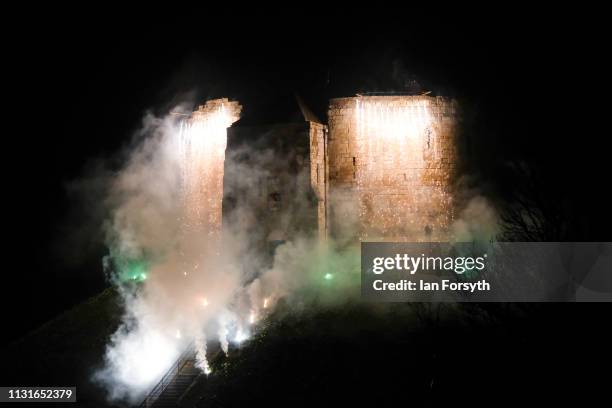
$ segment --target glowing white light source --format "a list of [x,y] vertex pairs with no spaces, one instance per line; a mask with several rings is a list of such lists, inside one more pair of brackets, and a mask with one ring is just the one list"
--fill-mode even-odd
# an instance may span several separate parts
[[268,306],[269,298],[265,298],[263,302],[263,308],[267,308]]
[[206,341],[205,337],[201,336],[194,339],[194,344],[196,352],[196,367],[203,371],[207,375],[211,373],[211,369],[207,359],[206,352]]
[[228,354],[229,347],[228,338],[227,339],[228,333],[228,329],[224,321],[220,321],[220,325],[218,333],[220,345],[221,345],[221,348],[226,355]]
[[254,324],[256,320],[257,316],[255,312],[255,311],[252,310],[249,315],[249,322],[250,324]]
[[124,384],[133,390],[144,390],[153,385],[166,371],[178,356],[174,341],[158,332],[153,330],[146,330],[140,329],[123,338],[115,347],[109,349],[106,356],[112,367],[115,379],[120,383]]
[[242,329],[238,329],[234,338],[234,342],[238,344],[239,344],[248,339],[248,334],[244,331]]
[[357,100],[356,105],[356,112],[360,135],[366,135],[372,142],[372,139],[378,140],[384,143],[392,142],[397,143],[404,143],[411,139],[418,139],[422,137],[422,132],[432,121],[428,106],[423,102],[414,102],[410,105],[406,106],[392,106],[384,103],[363,101]]

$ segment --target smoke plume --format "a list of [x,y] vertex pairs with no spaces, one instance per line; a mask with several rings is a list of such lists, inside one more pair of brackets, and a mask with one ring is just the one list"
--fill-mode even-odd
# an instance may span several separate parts
[[[274,229],[264,230],[259,227],[257,209],[248,204],[258,200],[254,181],[266,178],[276,162],[282,170],[284,157],[268,149],[256,151],[241,146],[225,156],[225,175],[236,180],[225,193],[235,197],[232,209],[224,220],[222,234],[211,230],[217,203],[210,203],[207,197],[214,196],[214,183],[186,178],[205,177],[213,160],[210,146],[200,146],[202,155],[194,156],[192,147],[184,148],[185,124],[180,106],[165,117],[146,116],[125,165],[112,179],[104,202],[110,215],[104,228],[109,254],[104,261],[108,277],[119,290],[126,305],[123,322],[108,344],[104,368],[94,376],[108,389],[110,400],[139,401],[187,346],[192,344],[196,351],[198,366],[205,373],[211,372],[206,356],[207,342],[217,341],[223,351],[247,339],[280,299],[298,304],[303,300],[316,297],[319,302],[336,302],[338,291],[352,293],[358,278],[358,257],[356,253],[338,254],[317,242],[307,230],[291,231],[293,239],[277,247],[273,256],[258,246],[258,242],[284,241],[290,225],[299,225],[294,218],[308,201],[307,191],[299,191],[277,215]],[[334,284],[334,296],[327,296],[309,288]],[[281,178],[295,175],[274,174]],[[251,155],[248,161],[243,160],[245,154]],[[301,172],[296,177],[309,177]]]
[[[225,352],[249,338],[265,318],[281,303],[296,310],[338,304],[359,294],[359,249],[342,241],[322,243],[316,238],[316,219],[308,218],[308,207],[313,200],[308,181],[310,176],[308,166],[289,172],[289,161],[296,157],[292,151],[266,148],[266,134],[261,135],[262,144],[254,140],[225,151],[226,129],[232,122],[214,119],[202,125],[203,135],[193,135],[185,120],[189,111],[179,107],[165,117],[147,116],[123,167],[111,180],[104,203],[109,215],[105,230],[109,255],[104,259],[108,277],[122,295],[125,305],[123,322],[108,344],[104,368],[95,376],[109,390],[110,400],[137,402],[151,389],[176,358],[189,346],[195,348],[198,367],[207,375],[211,370],[206,349],[213,341]],[[483,197],[473,193],[465,202],[451,230],[457,241],[491,240],[497,232],[497,214]],[[277,209],[273,199],[274,217],[265,218],[259,205],[268,192],[262,190],[262,181],[285,185],[293,182],[297,186]],[[350,222],[357,217],[349,215],[334,219],[338,230],[349,231],[356,227]],[[227,198],[223,210],[223,224],[219,218],[222,194]],[[358,208],[346,208],[344,212],[357,214]],[[216,177],[223,168],[225,181]],[[277,248],[264,247],[276,242]]]

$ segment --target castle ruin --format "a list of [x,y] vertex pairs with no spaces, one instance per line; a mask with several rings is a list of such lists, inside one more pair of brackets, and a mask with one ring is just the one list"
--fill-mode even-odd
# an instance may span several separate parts
[[[424,95],[386,95],[382,96],[360,96],[332,99],[329,104],[327,125],[301,106],[304,121],[252,128],[236,126],[229,130],[228,152],[238,145],[249,145],[257,150],[272,149],[281,155],[282,159],[268,165],[265,178],[252,183],[253,188],[261,190],[260,198],[248,204],[260,208],[256,223],[275,226],[266,230],[262,239],[270,242],[287,240],[298,230],[303,231],[305,226],[316,228],[321,239],[329,238],[340,244],[350,244],[362,241],[446,241],[454,215],[452,187],[456,159],[457,109],[454,100]],[[226,169],[226,198],[228,202],[234,201],[238,175],[230,178]],[[281,208],[299,208],[292,212],[291,223],[282,226],[275,216]],[[296,192],[310,191],[306,205],[295,207]]]

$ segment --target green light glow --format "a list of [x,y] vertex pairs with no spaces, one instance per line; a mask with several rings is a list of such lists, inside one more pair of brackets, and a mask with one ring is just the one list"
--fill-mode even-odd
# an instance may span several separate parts
[[140,259],[121,256],[114,255],[112,260],[115,276],[119,281],[124,282],[128,281],[137,282],[141,282],[147,279],[149,264],[145,259]]
[[125,261],[122,263],[121,274],[124,278],[121,280],[129,279],[140,282],[146,279],[147,265],[144,261],[138,260],[134,260],[130,259]]
[[324,277],[326,280],[330,280],[333,279],[333,274],[329,273],[326,273],[324,276]]
[[146,280],[147,276],[145,272],[140,272],[140,268],[134,268],[136,269],[129,270],[127,273],[129,277],[128,279],[130,279],[130,278],[135,281],[142,281]]

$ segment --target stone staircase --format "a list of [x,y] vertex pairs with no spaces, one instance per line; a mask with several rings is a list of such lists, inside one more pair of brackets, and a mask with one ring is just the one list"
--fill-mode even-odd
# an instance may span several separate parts
[[159,396],[151,407],[156,408],[177,407],[179,406],[178,402],[180,398],[197,377],[200,373],[200,370],[195,367],[195,360],[190,360],[185,364],[180,372],[176,374],[172,381]]
[[141,408],[154,408],[179,407],[179,399],[194,381],[200,373],[199,369],[195,367],[195,350],[192,344],[183,353],[147,396],[139,406]]

